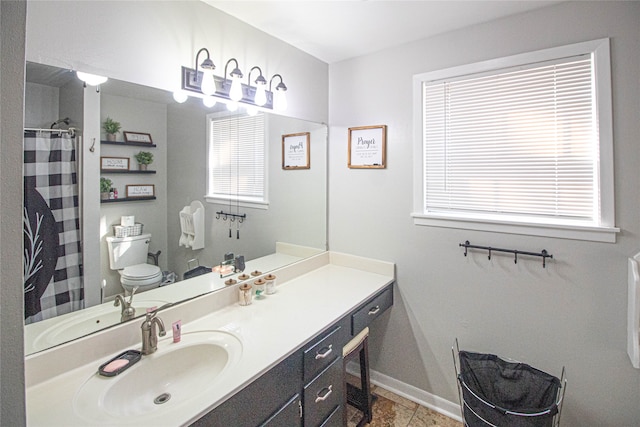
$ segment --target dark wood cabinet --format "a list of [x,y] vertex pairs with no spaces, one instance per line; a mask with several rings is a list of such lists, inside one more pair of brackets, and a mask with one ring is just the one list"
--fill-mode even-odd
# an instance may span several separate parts
[[343,424],[344,378],[342,349],[349,340],[382,314],[393,304],[393,284],[388,284],[384,289],[302,345],[300,349],[295,352],[216,408],[191,425],[194,426],[243,426],[294,427],[298,426],[311,427],[337,427]]

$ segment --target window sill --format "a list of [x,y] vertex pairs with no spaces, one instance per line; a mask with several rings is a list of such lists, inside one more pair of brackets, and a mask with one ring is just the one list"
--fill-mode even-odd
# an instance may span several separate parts
[[209,203],[229,206],[229,205],[242,207],[247,208],[261,209],[265,210],[269,208],[269,201],[261,201],[241,200],[209,196],[205,196],[205,200]]
[[460,229],[538,236],[610,243],[615,243],[617,234],[621,229],[614,227],[583,226],[571,225],[556,225],[505,221],[501,220],[467,218],[441,214],[421,214],[413,213],[414,224],[417,225]]

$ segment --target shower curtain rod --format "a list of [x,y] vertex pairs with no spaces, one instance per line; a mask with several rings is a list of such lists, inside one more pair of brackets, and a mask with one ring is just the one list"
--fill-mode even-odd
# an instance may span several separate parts
[[72,128],[66,129],[57,129],[37,128],[24,128],[24,131],[49,132],[54,132],[69,133],[70,137],[74,137],[76,132],[76,128]]

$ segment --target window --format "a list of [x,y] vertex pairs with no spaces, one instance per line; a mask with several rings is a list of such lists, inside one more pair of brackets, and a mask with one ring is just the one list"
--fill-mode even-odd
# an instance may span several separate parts
[[236,202],[244,206],[266,208],[267,204],[266,180],[265,167],[266,162],[265,151],[265,121],[264,114],[259,113],[255,115],[232,114],[212,114],[207,116],[208,162],[207,201],[221,203]]
[[419,156],[420,180],[415,186],[415,223],[421,224],[603,241],[615,241],[613,222],[613,180],[609,61],[608,40],[599,40],[428,73],[413,77],[416,95],[416,152]]

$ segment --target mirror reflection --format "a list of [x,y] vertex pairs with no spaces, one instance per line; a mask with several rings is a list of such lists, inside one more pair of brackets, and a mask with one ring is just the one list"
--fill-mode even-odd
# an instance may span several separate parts
[[[244,270],[267,272],[326,249],[326,192],[327,126],[265,112],[252,117],[242,108],[231,113],[223,103],[207,108],[195,97],[180,105],[165,91],[110,79],[97,89],[83,86],[72,72],[40,64],[28,63],[25,102],[25,127],[36,129],[77,129],[76,136],[46,131],[25,132],[25,142],[31,136],[38,151],[54,143],[70,146],[76,161],[77,207],[65,208],[78,214],[63,221],[77,225],[76,243],[65,242],[65,250],[71,245],[78,248],[78,275],[68,274],[72,281],[60,282],[61,256],[48,268],[44,285],[56,282],[32,299],[34,308],[25,315],[25,353],[30,354],[145,314],[148,308],[176,303],[223,288],[225,279],[210,269],[224,263],[239,269],[223,272],[231,277],[240,273],[238,260],[245,260]],[[283,136],[309,132],[310,167],[306,169],[283,168]],[[82,137],[84,129],[101,127],[100,141]],[[35,231],[39,216],[33,213],[25,223]],[[106,131],[112,129],[116,121],[115,142],[109,141]],[[262,182],[255,176],[256,165],[263,164]],[[28,194],[45,194],[40,183]],[[251,173],[242,168],[249,156]],[[27,196],[25,204],[29,206],[34,198]],[[25,171],[41,167],[25,165]],[[47,219],[55,222],[58,213]],[[263,151],[255,149],[261,142]],[[254,188],[263,190],[257,196]]]

